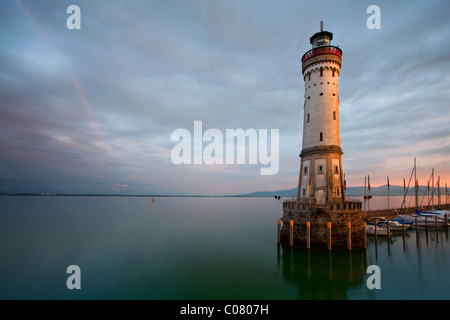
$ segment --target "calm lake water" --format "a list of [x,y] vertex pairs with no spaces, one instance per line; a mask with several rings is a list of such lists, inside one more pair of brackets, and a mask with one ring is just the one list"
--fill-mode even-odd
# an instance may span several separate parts
[[[149,197],[72,197],[0,196],[0,299],[187,299],[191,300],[240,299],[280,299],[285,300],[310,299],[450,299],[450,241],[447,231],[420,231],[417,239],[415,230],[409,230],[404,238],[400,232],[389,241],[379,236],[377,243],[369,236],[368,249],[338,250],[292,248],[276,245],[277,219],[281,217],[282,203],[274,198],[178,197],[157,198],[153,204]],[[65,283],[70,274],[65,272],[69,265],[78,265],[81,271],[81,290],[69,290]],[[377,265],[380,269],[381,289],[368,289],[366,283],[369,276],[366,272],[369,265]]]

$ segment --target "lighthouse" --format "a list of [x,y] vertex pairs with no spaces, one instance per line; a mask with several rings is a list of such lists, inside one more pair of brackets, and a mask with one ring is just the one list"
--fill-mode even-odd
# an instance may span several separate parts
[[302,74],[305,85],[305,92],[303,126],[303,137],[302,150],[300,154],[301,159],[298,188],[298,202],[311,202],[321,206],[334,203],[345,203],[345,195],[342,164],[342,152],[340,144],[339,103],[339,78],[342,60],[342,50],[338,47],[330,45],[334,34],[323,30],[323,22],[321,22],[321,30],[313,35],[310,39],[312,49],[306,52],[302,58]]
[[298,192],[296,200],[287,200],[283,202],[283,213],[279,223],[283,222],[279,235],[280,242],[309,247],[361,247],[365,245],[365,237],[363,225],[363,217],[360,201],[345,199],[345,186],[343,173],[342,158],[343,153],[341,148],[339,114],[339,78],[341,70],[343,51],[337,46],[330,45],[334,34],[324,30],[322,21],[319,32],[310,37],[311,49],[304,53],[301,59],[301,75],[304,81],[303,128],[302,149],[300,153],[300,169],[298,183]]

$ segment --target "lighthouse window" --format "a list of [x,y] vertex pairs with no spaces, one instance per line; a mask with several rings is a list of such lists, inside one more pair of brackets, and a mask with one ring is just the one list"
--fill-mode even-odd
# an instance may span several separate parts
[[319,166],[319,174],[322,174],[323,172],[323,166]]
[[303,196],[306,196],[306,189],[301,190],[303,191]]
[[311,80],[311,73],[309,73],[308,76],[308,80]]
[[320,70],[320,75],[322,78],[323,74],[323,67],[321,67]]
[[335,166],[335,174],[338,174],[339,172],[338,166]]
[[331,95],[336,96],[336,94],[334,93]]
[[336,189],[336,193],[338,197],[339,195],[339,189]]
[[323,94],[323,92],[321,92],[320,95],[321,97]]
[[308,99],[309,101],[310,97],[309,95],[307,99]]
[[332,73],[332,77],[335,77],[335,70],[333,68]]
[[320,132],[320,136],[319,141],[323,141],[323,132]]
[[307,175],[307,168],[309,167],[304,167],[304,175]]
[[336,120],[336,111],[333,111],[333,120]]
[[311,122],[310,121],[310,115],[308,112],[307,117],[307,123]]

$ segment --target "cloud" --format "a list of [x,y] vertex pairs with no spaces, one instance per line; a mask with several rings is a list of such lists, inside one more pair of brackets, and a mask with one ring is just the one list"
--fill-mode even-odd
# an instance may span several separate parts
[[[366,29],[368,2],[340,1],[330,2],[282,1],[134,1],[109,3],[78,0],[82,18],[82,30],[67,30],[66,25],[68,1],[21,1],[0,3],[0,80],[3,84],[0,88],[0,176],[56,185],[86,185],[127,185],[133,190],[206,193],[216,194],[293,188],[297,183],[302,136],[304,87],[299,58],[310,48],[309,37],[318,31],[320,19],[325,21],[325,29],[334,33],[333,44],[341,47],[344,51],[339,93],[343,162],[349,184],[363,180],[364,173],[371,172],[372,183],[383,182],[387,172],[398,172],[399,178],[408,170],[414,156],[426,167],[439,166],[444,176],[449,177],[448,136],[450,81],[448,73],[450,47],[446,40],[450,27],[446,14],[449,4],[445,1],[396,3],[380,0],[382,22],[380,31]],[[169,158],[174,144],[169,138],[176,128],[191,129],[194,120],[202,120],[205,128],[280,129],[280,171],[275,177],[261,177],[257,166],[175,166]]]

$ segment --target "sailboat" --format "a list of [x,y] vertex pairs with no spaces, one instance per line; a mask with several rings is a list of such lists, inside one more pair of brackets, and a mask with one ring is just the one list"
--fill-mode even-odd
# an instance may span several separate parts
[[390,230],[388,231],[387,227],[382,226],[382,225],[377,223],[377,224],[370,222],[366,219],[365,218],[366,226],[366,233],[369,235],[385,236],[389,236],[393,233]]
[[[441,216],[431,213],[433,212],[428,212],[417,210],[416,209],[416,213],[411,215],[405,215],[401,214],[397,216],[393,219],[399,221],[404,220],[406,224],[407,223],[411,223],[412,225],[416,225],[416,222],[418,227],[432,227],[437,225],[439,227],[445,226],[445,219]],[[436,218],[437,216],[437,220],[436,222]],[[448,222],[447,225],[448,227]]]
[[[399,214],[393,219],[399,221],[405,220],[403,221],[410,223],[419,227],[443,227],[441,226],[449,227],[448,218],[450,215],[450,211],[440,210],[434,210],[434,194],[436,188],[434,184],[434,167],[430,178],[428,182],[428,193],[429,191],[429,183],[431,179],[433,188],[431,200],[431,210],[427,211],[423,210],[419,210],[418,205],[418,183],[416,179],[415,195],[416,201],[416,206],[415,213],[410,215],[408,214]],[[439,186],[440,182],[440,176],[437,183],[438,197],[439,207],[440,205],[440,190]],[[416,164],[414,160],[414,174],[416,171]],[[428,206],[430,205],[430,201],[429,199]]]
[[155,200],[155,196],[153,194],[152,198],[152,202],[153,202],[157,201]]
[[438,218],[444,219],[446,214],[449,219],[450,217],[450,211],[446,210],[425,211],[421,210],[416,210],[417,215],[418,214],[430,216],[434,217],[434,215],[438,216]]
[[389,229],[392,231],[401,231],[406,230],[411,227],[412,223],[405,221],[393,220],[389,220],[385,218],[381,218],[378,225],[386,227],[389,222]]

